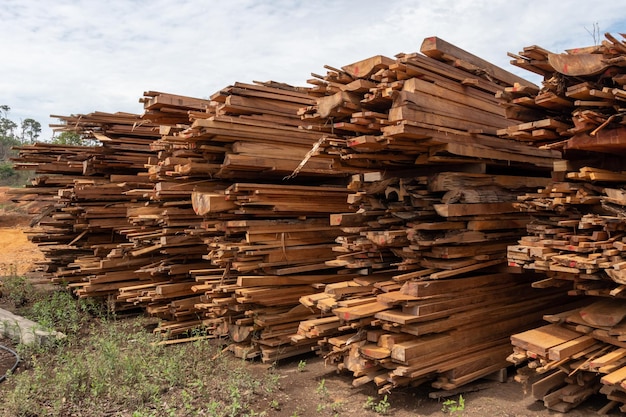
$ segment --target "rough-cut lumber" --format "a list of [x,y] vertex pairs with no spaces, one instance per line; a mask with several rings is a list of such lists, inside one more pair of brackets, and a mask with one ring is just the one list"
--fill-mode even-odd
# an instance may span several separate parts
[[464,61],[474,65],[494,78],[511,85],[519,83],[526,86],[537,88],[534,84],[520,77],[515,76],[508,71],[502,69],[480,58],[437,37],[429,37],[424,39],[420,48],[421,52],[429,57],[441,59],[449,59],[448,57]]
[[[271,361],[315,350],[354,374],[358,384],[373,381],[383,393],[395,387],[432,381],[439,388],[452,389],[503,368],[510,334],[530,327],[562,301],[560,289],[537,297],[527,275],[510,275],[504,266],[507,245],[516,243],[531,217],[511,209],[518,194],[548,185],[544,180],[561,153],[497,137],[499,129],[518,133],[494,93],[505,87],[517,90],[510,94],[535,93],[534,86],[442,40],[425,47],[430,55],[402,54],[393,59],[377,55],[315,77],[310,87],[294,87],[274,82],[236,83],[213,94],[208,100],[151,91],[144,93],[144,116],[96,113],[62,118],[61,130],[75,130],[98,140],[104,146],[88,148],[25,146],[16,162],[25,168],[37,168],[39,177],[24,197],[42,196],[52,205],[38,220],[43,230],[32,238],[47,247],[56,281],[67,282],[80,297],[106,297],[117,306],[141,307],[162,321],[155,331],[167,337],[185,338],[199,328],[210,337],[230,337],[235,355]],[[543,106],[559,106],[559,99],[549,96]],[[563,127],[555,122],[535,126],[544,129]],[[555,356],[575,349],[566,345]]]

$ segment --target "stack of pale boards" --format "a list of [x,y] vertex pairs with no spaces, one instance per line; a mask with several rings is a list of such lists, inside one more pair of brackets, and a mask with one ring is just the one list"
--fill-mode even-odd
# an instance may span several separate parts
[[545,407],[556,411],[565,412],[575,407],[592,395],[598,393],[604,394],[610,402],[597,413],[602,415],[620,404],[620,411],[626,411],[626,325],[621,321],[626,315],[626,307],[623,300],[606,299],[597,301],[583,307],[555,315],[549,315],[544,318],[552,323],[511,336],[514,352],[508,359],[518,365],[527,361],[527,366],[519,369],[516,377],[519,381],[530,385],[532,394],[536,399],[544,402]]
[[[557,411],[567,411],[595,393],[605,394],[609,402],[601,412],[607,412],[621,403],[621,411],[626,410],[625,360],[624,309],[624,265],[626,265],[624,232],[626,225],[623,214],[626,203],[623,188],[626,177],[618,170],[584,167],[574,170],[569,162],[570,172],[563,171],[555,176],[562,180],[552,182],[546,187],[519,197],[516,206],[522,210],[533,213],[535,220],[526,227],[529,234],[508,248],[509,265],[542,272],[544,278],[533,283],[536,288],[563,288],[576,297],[584,296],[585,306],[575,310],[545,317],[551,324],[511,336],[516,351],[509,359],[518,365],[528,360],[528,365],[519,371],[518,379],[532,383],[532,394],[547,407]],[[605,166],[612,159],[608,157],[603,159]]]
[[[28,191],[30,196],[57,191],[53,211],[41,218],[45,228],[37,237],[46,245],[70,251],[74,257],[59,256],[53,269],[58,281],[68,282],[81,297],[104,296],[140,307],[165,320],[157,331],[172,337],[201,327],[212,337],[230,335],[235,353],[246,358],[260,352],[266,362],[318,349],[340,368],[354,371],[356,384],[374,381],[381,391],[438,379],[435,385],[449,390],[508,366],[505,359],[510,351],[509,335],[537,324],[543,315],[566,307],[560,290],[537,293],[526,275],[513,275],[504,267],[506,246],[522,234],[528,218],[515,212],[512,196],[542,185],[559,152],[532,148],[493,136],[497,130],[510,125],[492,95],[501,87],[523,81],[448,44],[428,38],[428,56],[407,53],[394,60],[377,56],[318,77],[315,88],[302,90],[272,83],[233,86],[217,93],[210,101],[150,92],[144,100],[146,116],[93,114],[66,118],[63,128],[98,132],[104,148],[79,150],[59,147],[56,157],[39,160],[37,147],[25,147],[20,157],[43,174]],[[359,173],[346,188],[346,174]],[[283,177],[296,171],[297,175],[286,185]],[[70,182],[58,179],[78,174],[83,176]]]
[[[497,94],[508,112],[525,115],[520,124],[510,126],[497,132],[501,136],[527,142],[544,149],[565,149],[570,161],[561,161],[552,176],[556,181],[546,187],[520,197],[516,207],[532,214],[537,219],[527,226],[529,233],[508,249],[509,265],[542,272],[546,277],[532,284],[538,288],[567,288],[572,296],[588,296],[585,307],[547,318],[552,324],[511,336],[516,351],[509,359],[517,365],[529,360],[528,366],[520,371],[519,379],[531,382],[533,395],[552,410],[567,411],[597,392],[605,395],[610,402],[598,412],[605,413],[620,404],[621,411],[626,411],[623,322],[626,282],[625,229],[626,200],[623,156],[626,151],[626,140],[622,104],[624,100],[626,42],[607,33],[599,45],[570,49],[558,55],[538,46],[527,47],[517,55],[509,54],[514,60],[510,63],[544,76],[542,89],[534,90],[521,85],[505,89]],[[549,108],[550,118],[542,110],[533,116],[533,112]]]

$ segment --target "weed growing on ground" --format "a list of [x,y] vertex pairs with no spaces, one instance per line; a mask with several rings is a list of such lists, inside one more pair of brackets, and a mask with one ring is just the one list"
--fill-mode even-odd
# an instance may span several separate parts
[[305,360],[300,360],[297,366],[297,368],[298,372],[304,372],[307,364]]
[[368,409],[374,411],[379,414],[384,415],[388,414],[390,409],[390,403],[386,394],[381,400],[377,402],[372,396],[368,396],[366,402],[363,406],[364,409]]
[[281,407],[279,401],[275,399],[272,399],[269,404],[270,408],[271,408],[278,411],[282,408]]
[[326,397],[328,396],[328,389],[326,386],[326,380],[324,379],[322,379],[319,383],[316,389],[316,393],[325,398]]
[[106,317],[104,306],[93,299],[81,299],[75,300],[70,293],[64,290],[58,290],[50,293],[35,302],[31,308],[23,313],[46,329],[55,330],[68,334],[76,334],[80,329],[92,316]]
[[334,401],[330,396],[328,388],[326,385],[326,379],[321,379],[316,389],[316,393],[319,395],[320,401],[317,405],[316,409],[317,413],[331,412],[335,417],[343,409],[344,405],[344,401]]
[[460,395],[458,401],[452,399],[448,399],[443,402],[442,412],[446,413],[453,414],[457,412],[462,412],[465,408],[465,400],[462,395]]
[[34,287],[25,276],[17,276],[16,274],[12,274],[2,278],[3,286],[3,297],[11,303],[16,308],[22,307],[35,298],[36,294]]

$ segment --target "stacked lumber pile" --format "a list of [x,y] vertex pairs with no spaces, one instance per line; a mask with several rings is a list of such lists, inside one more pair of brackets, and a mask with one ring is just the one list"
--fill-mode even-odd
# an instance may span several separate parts
[[[514,183],[523,188],[533,183],[547,183],[548,179],[442,171],[427,177],[381,179],[367,183],[364,175],[350,185],[356,192],[349,199],[360,208],[357,212],[332,215],[330,220],[345,233],[337,238],[339,256],[326,264],[341,267],[359,276],[346,281],[326,285],[323,293],[303,297],[300,303],[320,313],[320,318],[303,321],[294,340],[317,339],[327,360],[355,375],[354,385],[375,381],[382,393],[400,386],[413,385],[435,380],[433,386],[443,389],[452,389],[505,368],[510,345],[508,336],[536,325],[547,312],[556,313],[579,303],[560,288],[549,291],[533,289],[530,284],[537,277],[510,273],[504,267],[507,247],[522,235],[530,219],[527,215],[515,213],[511,199]],[[485,188],[478,186],[468,191],[489,196],[496,201],[485,203],[468,198],[470,202],[456,203],[446,197],[463,191],[460,184],[490,184]],[[480,213],[490,208],[497,212],[498,219]],[[512,189],[501,188],[494,192],[493,184],[508,184]],[[465,353],[459,357],[459,348]]]
[[345,146],[329,141],[318,151],[333,155],[340,155],[343,163],[352,166],[384,169],[435,165],[442,162],[465,164],[489,162],[494,165],[517,166],[528,170],[533,168],[550,169],[553,160],[560,157],[560,153],[547,150],[538,150],[515,141],[498,139],[496,132],[515,124],[505,118],[505,109],[494,96],[496,92],[516,83],[535,90],[539,87],[436,37],[424,39],[420,53],[400,54],[394,59],[381,56],[372,57],[338,69],[330,67],[327,75],[311,81],[324,86],[327,95],[319,98],[314,106],[303,108],[300,112],[304,120],[316,122],[313,128],[318,129],[321,121],[329,132],[340,133],[346,140]]
[[86,178],[55,180],[54,208],[40,220],[52,219],[40,239],[80,252],[58,260],[54,279],[68,282],[81,297],[108,297],[112,302],[141,307],[163,319],[156,331],[168,337],[182,336],[199,327],[210,337],[230,335],[234,354],[271,361],[317,349],[340,368],[354,372],[356,384],[374,381],[381,391],[436,380],[435,387],[452,389],[505,367],[510,334],[533,327],[545,313],[556,314],[563,308],[563,289],[537,291],[528,284],[535,279],[505,266],[506,247],[518,242],[530,219],[515,206],[518,194],[548,186],[547,178],[559,152],[496,136],[499,131],[514,125],[494,94],[517,83],[533,90],[536,86],[438,38],[426,38],[419,53],[397,55],[395,59],[377,56],[314,76],[307,89],[276,83],[233,84],[204,100],[156,92],[144,93],[144,116],[96,114],[68,117],[61,129],[76,129],[99,140],[104,146],[87,149],[53,148],[46,159],[24,148],[17,162],[57,171],[59,177],[80,173]]
[[[311,343],[293,349],[284,337],[288,325],[296,332],[300,317],[311,317],[311,313],[290,314],[301,296],[320,290],[311,285],[339,280],[332,269],[323,262],[334,257],[332,246],[339,231],[329,226],[329,214],[349,210],[344,185],[308,185],[328,176],[338,183],[346,174],[331,156],[306,155],[321,135],[301,128],[297,109],[313,102],[306,90],[273,83],[236,84],[205,100],[151,91],[143,94],[144,116],[98,113],[60,118],[64,123],[55,128],[75,131],[102,142],[103,146],[87,148],[40,144],[22,148],[16,162],[25,168],[35,168],[39,176],[21,198],[41,199],[39,195],[50,195],[51,206],[38,219],[43,229],[33,239],[47,246],[49,272],[54,272],[54,281],[68,283],[80,297],[106,297],[116,305],[140,306],[163,320],[156,331],[172,338],[203,326],[212,336],[230,335],[234,341],[246,343],[249,351],[252,329],[262,342],[278,353],[272,359],[311,350]],[[61,251],[65,257],[52,259],[52,250]],[[117,162],[125,158],[134,163],[126,167]],[[298,179],[290,181],[282,179],[291,173]],[[238,182],[253,179],[262,183]]]
[[589,303],[585,306],[558,314],[544,317],[552,323],[511,336],[511,341],[514,347],[514,353],[509,356],[508,360],[519,365],[526,363],[525,367],[519,369],[516,379],[530,387],[531,392],[535,399],[543,402],[545,407],[555,411],[566,412],[576,407],[592,395],[600,393],[606,395],[607,403],[597,413],[604,414],[619,405],[622,412],[626,409],[625,372],[624,367],[625,363],[624,325],[620,323],[624,317],[624,300],[608,299]]
[[272,82],[251,84],[236,83],[212,95],[209,105],[204,111],[189,111],[190,125],[183,129],[172,127],[162,128],[163,137],[152,147],[164,156],[150,168],[150,173],[161,178],[187,177],[192,178],[217,178],[233,180],[257,180],[260,174],[268,181],[278,181],[290,175],[309,178],[342,177],[355,170],[345,171],[336,157],[314,154],[311,150],[326,141],[339,140],[335,135],[328,134],[309,124],[310,130],[301,129],[303,123],[297,113],[302,106],[311,105],[315,100],[307,88],[298,88]]
[[518,329],[531,327],[540,320],[542,313],[560,311],[565,299],[561,290],[544,295],[528,286],[528,278],[508,273],[485,273],[445,280],[412,280],[400,285],[399,290],[388,290],[383,277],[357,278],[348,283],[328,285],[324,295],[304,297],[303,303],[334,313],[326,318],[302,321],[299,331],[300,336],[317,337],[320,341],[325,358],[340,369],[352,372],[354,376],[353,385],[357,386],[373,381],[381,393],[403,386],[415,386],[428,382],[437,388],[449,390],[507,368],[506,356],[510,353],[509,335]]
[[[311,312],[299,306],[299,297],[321,291],[325,283],[345,279],[335,274],[336,268],[327,266],[324,261],[334,258],[333,243],[339,232],[329,225],[329,214],[348,210],[344,177],[355,169],[344,170],[336,157],[315,154],[310,150],[324,140],[338,137],[312,129],[301,129],[302,122],[297,113],[300,108],[316,101],[309,88],[297,88],[273,82],[256,84],[237,83],[214,94],[204,111],[188,111],[188,122],[161,128],[162,137],[151,146],[159,153],[148,167],[150,177],[161,190],[175,191],[188,184],[186,200],[201,223],[186,230],[181,239],[197,238],[203,242],[203,259],[211,265],[190,272],[189,290],[194,293],[187,308],[211,337],[228,335],[233,342],[230,348],[237,356],[250,358],[261,354],[264,361],[272,361],[310,351],[315,342],[305,341],[293,345],[289,336],[295,334],[300,320],[312,316]],[[156,331],[172,337],[190,330],[186,323],[175,318],[161,322]]]
[[509,54],[513,59],[511,64],[544,76],[542,89],[533,89],[521,84],[505,88],[497,93],[507,110],[507,116],[521,123],[500,130],[499,135],[540,146],[557,149],[607,152],[623,150],[626,131],[623,125],[623,104],[626,99],[626,42],[607,33],[600,45],[565,50],[565,53],[557,54],[535,45],[524,48],[519,54]]
[[532,381],[532,393],[548,408],[563,412],[575,407],[591,395],[599,392],[606,395],[609,401],[606,411],[620,403],[622,411],[626,410],[626,391],[615,378],[624,373],[620,353],[625,346],[622,334],[626,283],[622,271],[626,261],[626,222],[623,215],[626,202],[623,189],[626,179],[622,173],[605,169],[583,167],[576,171],[566,173],[567,181],[555,182],[533,193],[519,197],[518,207],[535,215],[536,219],[527,226],[529,234],[508,248],[509,264],[544,273],[543,277],[532,284],[537,288],[564,288],[572,295],[585,297],[583,307],[554,316],[544,318],[553,323],[511,337],[515,352],[509,359],[517,365],[529,361],[518,377],[521,381]]
[[564,412],[574,408],[594,393],[606,395],[607,403],[598,413],[605,413],[618,406],[626,412],[626,375],[623,351],[625,347],[623,333],[625,276],[622,272],[626,259],[624,252],[626,225],[624,214],[626,177],[621,156],[626,150],[621,103],[623,99],[625,43],[606,33],[606,39],[598,46],[569,50],[564,54],[553,54],[536,46],[525,48],[513,63],[545,76],[544,87],[537,93],[505,91],[501,95],[512,108],[523,106],[537,113],[535,119],[508,129],[503,135],[550,148],[562,148],[568,160],[555,164],[552,183],[533,192],[519,197],[515,207],[532,214],[536,219],[527,226],[527,235],[508,248],[509,265],[542,272],[543,278],[533,283],[533,287],[551,289],[557,287],[567,289],[571,295],[584,297],[584,305],[573,310],[544,317],[550,324],[511,336],[514,352],[508,359],[515,364],[528,364],[519,371],[518,380],[532,384],[532,394],[549,409]]
[[328,74],[315,81],[332,94],[319,98],[316,106],[301,110],[304,120],[323,121],[346,139],[346,144],[322,147],[322,153],[340,155],[345,165],[373,168],[371,172],[354,175],[348,187],[354,193],[348,197],[353,212],[333,214],[330,222],[343,230],[334,249],[340,255],[326,264],[342,268],[359,277],[325,286],[324,293],[303,296],[300,303],[320,313],[320,318],[302,321],[294,340],[317,339],[327,360],[354,374],[354,386],[374,381],[381,393],[397,387],[432,382],[436,388],[452,389],[507,367],[510,334],[533,327],[546,312],[559,312],[568,303],[578,303],[559,288],[546,293],[530,287],[534,277],[506,268],[506,248],[522,236],[531,217],[514,206],[519,194],[549,184],[549,172],[561,153],[495,137],[498,130],[511,124],[493,94],[514,82],[532,85],[439,39],[427,37],[422,46],[422,54],[400,54],[395,60],[377,56],[339,69],[329,68]]
[[43,203],[33,222],[39,227],[30,238],[39,244],[48,258],[42,269],[55,275],[56,279],[66,282],[81,281],[84,276],[75,262],[80,258],[106,255],[111,248],[126,240],[119,231],[127,225],[126,212],[129,207],[136,207],[142,204],[127,192],[138,185],[147,183],[147,177],[140,174],[151,152],[149,146],[150,141],[154,140],[154,125],[146,124],[139,116],[125,113],[108,113],[96,112],[91,114],[66,117],[58,116],[69,129],[89,133],[90,138],[100,140],[103,145],[90,147],[48,144],[36,144],[19,147],[19,157],[14,159],[16,169],[34,170],[37,176],[28,187],[15,191],[16,198],[22,201],[36,200]]
[[[345,187],[235,183],[226,189],[218,198],[232,206],[226,211],[223,207],[203,212],[205,225],[209,224],[222,234],[205,238],[209,251],[205,257],[234,281],[206,287],[202,308],[214,319],[220,317],[226,320],[231,337],[240,344],[231,347],[238,355],[247,350],[246,357],[258,352],[266,362],[310,351],[314,343],[304,340],[300,343],[291,343],[290,336],[296,333],[300,320],[311,317],[312,312],[298,307],[300,297],[318,292],[327,284],[346,278],[335,273],[335,269],[326,265],[324,261],[334,258],[333,245],[339,231],[331,227],[327,218],[338,209],[347,209],[346,197],[348,193]],[[193,201],[196,208],[214,206],[215,194],[195,193]],[[253,331],[256,335],[252,341],[256,349],[249,351]],[[219,219],[226,212],[232,219]],[[207,199],[211,198],[211,204],[197,203]]]
[[[21,148],[16,166],[34,167],[38,177],[23,192],[34,195],[50,193],[50,184],[59,184],[48,208],[43,210],[36,220],[41,229],[31,237],[42,246],[47,256],[46,270],[53,273],[53,281],[67,283],[79,297],[107,298],[111,306],[117,309],[138,306],[144,307],[150,314],[183,323],[190,329],[201,324],[195,315],[194,304],[189,298],[197,295],[190,289],[197,283],[190,275],[192,271],[205,269],[213,265],[201,257],[207,253],[204,241],[196,235],[185,236],[186,230],[201,227],[201,220],[192,209],[191,194],[196,185],[182,181],[174,188],[155,182],[145,168],[157,155],[150,145],[160,137],[160,126],[137,115],[96,113],[68,117],[56,116],[65,123],[53,127],[60,130],[71,130],[101,141],[102,147],[71,147],[59,145],[37,145]],[[188,121],[187,111],[204,109],[208,101],[148,92],[150,111],[158,107],[160,114],[168,114],[168,121],[184,107],[183,117],[179,115],[177,121]],[[53,170],[44,158],[48,154],[57,163]],[[153,113],[151,117],[164,117]]]

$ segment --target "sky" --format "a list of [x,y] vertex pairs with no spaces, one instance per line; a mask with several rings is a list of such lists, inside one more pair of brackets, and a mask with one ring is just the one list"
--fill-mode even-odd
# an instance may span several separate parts
[[313,73],[325,75],[324,64],[338,68],[372,56],[418,52],[424,37],[436,36],[492,63],[539,84],[541,80],[531,73],[510,65],[507,52],[517,53],[527,46],[538,45],[553,52],[597,44],[607,31],[620,39],[619,33],[626,33],[626,1],[554,0],[307,0],[227,0],[0,0],[0,105],[10,105],[9,119],[19,123],[28,117],[40,122],[43,129],[40,139],[49,140],[53,133],[47,126],[59,121],[49,115],[85,114],[93,111],[143,113],[139,99],[149,90],[205,98],[234,82],[277,81],[303,87]]

